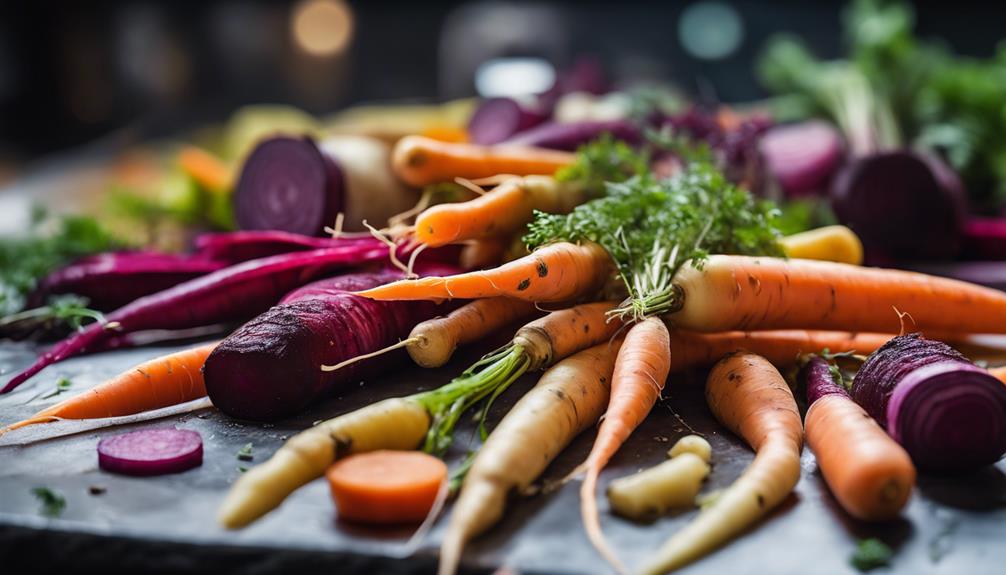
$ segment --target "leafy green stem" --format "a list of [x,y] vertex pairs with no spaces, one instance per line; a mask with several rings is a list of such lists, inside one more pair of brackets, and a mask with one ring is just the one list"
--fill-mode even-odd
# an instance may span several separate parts
[[423,446],[423,451],[440,455],[448,449],[453,440],[453,432],[462,415],[479,402],[488,397],[480,421],[480,430],[485,438],[485,415],[493,401],[530,368],[530,359],[522,346],[511,344],[485,356],[456,378],[442,387],[415,395],[411,398],[424,406],[431,416],[432,421]]

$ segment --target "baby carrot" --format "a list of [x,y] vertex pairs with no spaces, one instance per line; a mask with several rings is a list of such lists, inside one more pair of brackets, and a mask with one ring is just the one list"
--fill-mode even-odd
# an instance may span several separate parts
[[874,521],[888,520],[896,517],[907,501],[915,484],[916,470],[908,453],[881,426],[853,401],[846,390],[835,382],[825,359],[814,354],[800,371],[799,379],[806,383],[808,406],[805,423],[808,446],[813,450],[822,473],[830,489],[843,508],[851,515],[861,520]]
[[536,311],[532,303],[501,297],[480,299],[469,303],[453,311],[446,316],[434,318],[418,324],[409,335],[407,347],[408,353],[417,364],[424,367],[438,367],[447,363],[458,345],[475,341],[489,335],[493,332],[522,318],[530,316]]
[[705,509],[684,528],[675,533],[644,566],[641,572],[654,575],[668,572],[696,560],[741,532],[784,500],[800,478],[800,454],[803,436],[802,422],[792,393],[781,375],[769,362],[757,355],[741,352],[728,356],[715,365],[709,375],[706,388],[707,403],[717,419],[731,431],[745,440],[755,450],[755,459],[735,482],[720,495],[712,506]]
[[162,356],[139,365],[97,386],[45,409],[26,419],[3,428],[3,432],[34,424],[66,419],[85,419],[124,416],[174,405],[207,396],[201,368],[207,357],[219,342],[207,344]]
[[614,454],[647,415],[659,396],[670,370],[669,333],[663,322],[656,318],[648,318],[634,325],[628,332],[617,357],[612,378],[610,400],[592,449],[583,465],[586,473],[581,488],[581,515],[588,538],[601,555],[619,572],[625,571],[614,553],[605,541],[599,521],[596,498],[596,485],[600,472]]
[[510,234],[520,231],[532,219],[534,210],[550,213],[566,213],[584,200],[582,186],[578,184],[560,182],[549,176],[513,177],[484,194],[469,201],[436,205],[422,212],[416,219],[415,234],[418,241],[431,246],[438,246],[461,241]]
[[201,148],[193,146],[185,146],[180,151],[177,159],[179,167],[199,185],[213,192],[227,192],[233,185],[233,176],[232,171],[220,158]]
[[529,255],[494,269],[441,277],[428,277],[398,281],[356,293],[363,296],[380,300],[436,300],[457,298],[468,299],[503,296],[534,302],[554,302],[568,300],[588,295],[600,288],[611,271],[611,261],[605,249],[593,242],[580,245],[562,242],[544,246]]
[[452,181],[456,178],[477,179],[503,174],[526,175],[553,175],[558,169],[574,163],[574,154],[541,148],[510,146],[484,146],[468,143],[455,143],[439,141],[421,136],[406,136],[397,142],[392,153],[392,167],[396,175],[405,183],[418,187],[445,181]]

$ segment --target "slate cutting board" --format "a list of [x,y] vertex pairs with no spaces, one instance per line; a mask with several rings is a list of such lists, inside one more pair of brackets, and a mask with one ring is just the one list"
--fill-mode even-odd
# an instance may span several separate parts
[[[307,573],[423,573],[432,571],[444,523],[443,517],[411,557],[403,556],[411,528],[380,530],[339,522],[323,481],[315,481],[296,492],[283,506],[245,530],[225,532],[213,520],[216,506],[243,466],[261,462],[290,435],[316,421],[385,397],[405,394],[446,382],[484,350],[470,350],[446,368],[424,371],[404,365],[385,377],[370,379],[300,416],[271,425],[235,421],[212,409],[108,430],[93,431],[20,447],[0,447],[0,554],[5,571],[100,568],[105,572]],[[843,514],[827,491],[809,450],[803,451],[803,475],[795,493],[772,516],[729,546],[680,572],[690,574],[757,574],[856,573],[847,562],[858,538],[879,537],[897,550],[891,574],[1002,574],[1006,557],[1006,462],[966,476],[923,476],[903,519],[881,526],[862,525]],[[587,542],[579,523],[577,482],[546,494],[514,499],[505,518],[496,528],[470,545],[463,562],[467,572],[491,572],[502,566],[519,573],[609,573]],[[666,396],[602,475],[602,483],[658,462],[676,438],[688,433],[685,423],[713,443],[715,465],[705,491],[727,486],[752,458],[752,452],[715,422],[705,405],[701,391],[702,375],[671,379]],[[128,429],[171,425],[200,431],[206,444],[204,465],[184,473],[154,478],[112,476],[97,469],[95,445],[100,437]],[[176,348],[149,347],[73,359],[49,368],[13,394],[0,398],[0,423],[26,416],[52,400],[25,402],[63,376],[71,378],[75,393],[137,363]],[[609,514],[602,500],[603,522],[607,536],[629,567],[640,565],[646,553],[693,516],[693,511],[665,517],[650,525],[637,525]],[[593,437],[590,431],[577,438],[545,472],[545,481],[562,478],[587,454]],[[44,518],[30,489],[42,485],[60,491],[68,501],[59,519]],[[0,373],[7,374],[29,363],[35,350],[25,344],[0,343]],[[536,378],[527,375],[501,398],[490,417],[494,422]],[[455,466],[477,438],[467,422],[449,459]],[[236,451],[251,441],[256,459],[247,465],[236,458]],[[105,487],[103,495],[89,495],[89,486]]]

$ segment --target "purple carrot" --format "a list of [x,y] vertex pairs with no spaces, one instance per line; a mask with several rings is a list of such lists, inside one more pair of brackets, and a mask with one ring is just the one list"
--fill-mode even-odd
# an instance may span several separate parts
[[359,236],[334,238],[328,237],[317,237],[276,230],[262,230],[260,231],[246,231],[207,233],[199,235],[193,243],[194,255],[205,259],[226,261],[234,263],[286,253],[352,245],[378,244],[378,240],[369,236]]
[[[242,326],[222,342],[208,357],[203,369],[208,394],[215,406],[233,417],[254,420],[273,420],[295,414],[322,397],[329,396],[337,389],[395,363],[396,356],[389,355],[357,362],[331,372],[322,371],[321,366],[334,364],[385,348],[405,338],[416,324],[452,309],[429,302],[376,301],[350,293],[401,279],[401,271],[387,270],[381,272],[349,274],[315,282],[291,293],[283,302]],[[430,275],[447,275],[457,271],[451,266],[430,266],[424,270]]]
[[522,145],[570,151],[574,151],[580,146],[598,138],[605,134],[610,134],[614,139],[623,140],[632,145],[639,145],[642,140],[642,132],[636,124],[627,120],[612,120],[608,121],[587,121],[564,123],[550,122],[522,132],[502,142],[506,145]]
[[144,251],[131,252],[110,252],[89,256],[57,269],[41,280],[28,299],[29,307],[39,307],[50,295],[71,293],[88,298],[89,307],[102,311],[114,310],[140,297],[161,291],[181,283],[226,267],[229,263],[181,255]]
[[822,397],[830,395],[838,395],[849,398],[848,391],[836,381],[826,360],[820,356],[812,355],[801,369],[798,375],[798,380],[806,383],[807,408]]
[[151,329],[182,329],[245,319],[266,310],[290,290],[339,268],[384,260],[388,257],[387,248],[382,245],[360,249],[356,245],[273,256],[249,261],[222,269],[137,300],[107,315],[105,323],[94,323],[57,344],[38,358],[34,364],[11,379],[0,392],[6,394],[48,365],[101,346],[104,341],[117,335]]

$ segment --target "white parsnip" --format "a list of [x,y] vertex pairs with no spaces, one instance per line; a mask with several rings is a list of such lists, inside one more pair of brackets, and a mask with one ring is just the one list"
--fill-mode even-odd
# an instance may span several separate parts
[[456,572],[464,545],[471,539],[487,529],[502,517],[507,496],[512,492],[526,489],[574,437],[596,423],[608,402],[610,381],[620,340],[614,340],[582,351],[558,363],[546,372],[535,387],[524,396],[499,423],[477,454],[465,478],[441,546],[439,575],[448,575]]

